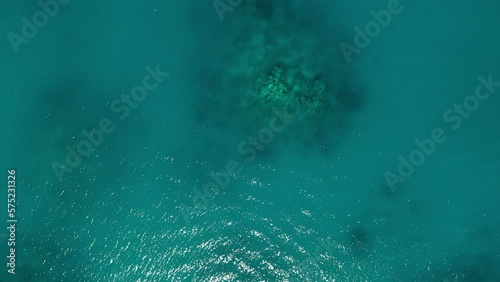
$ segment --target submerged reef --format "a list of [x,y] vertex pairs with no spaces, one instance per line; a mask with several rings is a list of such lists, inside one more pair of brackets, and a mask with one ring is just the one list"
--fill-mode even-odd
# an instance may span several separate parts
[[270,71],[258,77],[256,82],[257,94],[256,98],[261,110],[268,112],[275,109],[283,109],[287,103],[298,103],[301,109],[302,116],[312,115],[317,116],[321,114],[326,108],[325,85],[324,81],[320,78],[312,79],[307,79],[303,77],[298,78],[293,76],[290,70],[281,65],[273,66]]
[[324,65],[328,60],[315,52],[319,38],[307,33],[289,32],[271,25],[267,18],[258,17],[253,19],[248,30],[243,30],[245,36],[236,40],[233,44],[234,48],[240,55],[235,54],[234,59],[227,77],[229,87],[241,92],[242,107],[251,107],[257,115],[261,114],[268,115],[273,110],[282,110],[288,102],[300,105],[300,118],[305,118],[313,116],[318,117],[325,113],[328,109],[333,110],[339,98],[339,89],[334,87],[333,72],[331,77],[325,77],[330,71],[328,66]]
[[338,141],[340,135],[348,130],[347,122],[350,116],[360,105],[360,95],[359,86],[354,83],[353,72],[338,49],[338,42],[343,41],[342,32],[330,20],[329,15],[321,14],[320,7],[293,0],[288,2],[262,1],[245,1],[231,13],[227,13],[223,24],[203,24],[199,22],[195,26],[207,26],[207,45],[200,51],[198,72],[193,75],[198,82],[194,108],[198,109],[197,120],[202,127],[213,136],[227,136],[226,132],[239,136],[254,134],[269,124],[269,120],[278,112],[282,112],[287,106],[291,106],[296,114],[282,134],[287,147],[306,155],[315,154],[318,149],[322,153],[328,153]]

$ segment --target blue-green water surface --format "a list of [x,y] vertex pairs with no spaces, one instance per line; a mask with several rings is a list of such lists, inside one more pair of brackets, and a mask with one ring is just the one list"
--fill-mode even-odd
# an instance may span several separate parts
[[[72,0],[53,9],[45,24],[25,38],[23,16],[29,21],[43,9],[37,1],[6,2],[1,10],[0,70],[2,87],[0,152],[4,179],[0,196],[1,216],[7,218],[7,169],[17,170],[16,274],[7,273],[8,231],[0,226],[1,281],[440,281],[500,281],[499,177],[500,173],[499,123],[500,89],[494,82],[486,87],[483,80],[500,81],[499,2],[490,0],[424,1],[413,0],[341,1],[260,0],[222,1],[84,1]],[[83,131],[101,128],[104,119],[114,128],[79,161],[66,155],[88,137]],[[357,28],[363,29],[390,8],[396,11],[370,31],[362,47],[356,45]],[[298,100],[300,113],[288,119],[283,117],[284,100]],[[424,150],[416,144],[435,138],[437,129],[443,139],[418,158],[414,150]],[[417,163],[407,177],[398,174],[400,163],[413,157]],[[135,91],[142,99],[124,103],[123,96]],[[399,177],[392,191],[386,177],[390,174]],[[346,60],[345,43],[356,49]],[[484,99],[471,98],[480,86]],[[12,33],[25,39],[13,45]],[[146,88],[146,94],[137,93],[138,85]]]

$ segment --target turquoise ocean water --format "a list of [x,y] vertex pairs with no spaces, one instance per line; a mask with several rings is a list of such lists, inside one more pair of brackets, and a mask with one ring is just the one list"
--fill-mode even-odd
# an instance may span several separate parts
[[[23,16],[32,23],[43,9],[37,1],[6,2],[1,12],[0,70],[2,87],[0,152],[3,177],[0,205],[5,227],[0,227],[1,281],[450,281],[500,281],[499,145],[500,71],[499,2],[490,0],[424,1],[413,0],[339,1],[202,0],[196,1],[81,1],[53,2],[52,14],[36,31],[24,26]],[[16,258],[15,275],[8,272],[7,172],[16,169]],[[363,47],[356,47],[356,27],[364,30],[382,10],[397,10],[364,41]],[[83,131],[113,127],[96,140],[88,156],[66,158],[87,137]],[[290,109],[301,113],[287,119],[282,101],[299,97]],[[410,175],[398,176],[401,158],[419,163],[402,169]],[[342,42],[358,49],[346,59],[341,48]],[[445,140],[420,150],[418,144],[437,137]],[[122,97],[133,92],[141,96],[140,101],[125,102]],[[386,181],[389,174],[400,178],[392,190]]]

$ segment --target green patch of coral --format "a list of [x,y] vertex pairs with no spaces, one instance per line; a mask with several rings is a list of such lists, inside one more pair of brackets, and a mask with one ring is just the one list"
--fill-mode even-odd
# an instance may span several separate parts
[[340,85],[342,84],[340,76],[328,76],[324,74],[336,73],[338,65],[335,60],[337,51],[324,42],[324,38],[300,27],[299,21],[289,17],[291,10],[297,9],[301,1],[291,0],[288,6],[275,5],[275,1],[267,0],[248,0],[242,9],[247,8],[246,15],[252,15],[247,18],[235,19],[241,22],[234,34],[240,35],[231,39],[228,57],[231,61],[229,69],[225,70],[229,75],[224,83],[228,85],[242,109],[255,114],[259,118],[267,116],[275,110],[282,111],[288,102],[300,106],[300,119],[309,119],[313,124],[318,125],[313,117],[326,118],[325,114],[329,114],[342,106],[339,102]]
[[308,79],[303,73],[293,71],[292,68],[281,65],[276,65],[269,71],[264,73],[257,78],[257,99],[259,104],[265,112],[275,109],[280,110],[288,103],[294,103],[300,106],[301,116],[318,116],[325,110],[327,105],[326,100],[326,88],[325,83],[322,79],[317,77]]
[[261,103],[266,107],[275,107],[284,106],[286,102],[290,101],[291,95],[291,87],[286,83],[282,67],[276,66],[266,75],[262,76],[257,79],[258,89],[258,96]]

